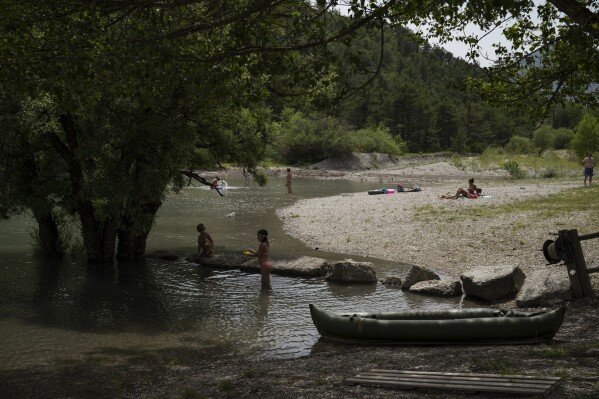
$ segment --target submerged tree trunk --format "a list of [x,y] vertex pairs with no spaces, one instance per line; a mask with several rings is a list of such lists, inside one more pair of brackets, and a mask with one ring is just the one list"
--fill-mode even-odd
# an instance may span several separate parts
[[58,259],[64,257],[64,248],[60,239],[58,227],[54,219],[51,214],[48,213],[44,214],[35,214],[35,217],[38,223],[38,235],[42,251],[44,255]]
[[118,240],[117,259],[122,260],[134,260],[143,256],[146,248],[146,241],[150,231],[142,234],[134,234],[126,230],[120,229],[118,233]]
[[95,216],[93,207],[89,201],[84,201],[79,208],[78,212],[80,216],[82,233],[84,244],[88,257],[89,263],[112,263],[114,260],[116,239],[117,237],[117,229],[113,220],[107,220],[103,222],[98,221]]
[[81,230],[84,243],[90,263],[112,263],[114,259],[117,231],[117,222],[114,217],[107,217],[103,220],[97,219],[93,202],[84,196],[85,178],[83,167],[83,162],[78,155],[79,149],[78,141],[80,132],[77,125],[70,114],[61,114],[59,120],[65,134],[65,143],[57,135],[50,135],[53,146],[65,161],[68,166],[72,198],[74,207],[79,215],[81,223]]
[[156,214],[162,203],[158,201],[145,204],[143,207],[143,221],[131,221],[125,217],[125,227],[118,230],[118,240],[117,259],[122,260],[134,260],[143,256],[145,252],[147,239],[151,229]]

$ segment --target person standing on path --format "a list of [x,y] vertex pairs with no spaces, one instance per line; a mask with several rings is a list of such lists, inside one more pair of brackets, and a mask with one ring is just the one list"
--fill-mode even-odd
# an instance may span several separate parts
[[587,183],[587,177],[589,181],[589,187],[592,183],[593,171],[595,163],[595,161],[593,157],[591,152],[587,153],[587,157],[583,159],[581,163],[584,168],[584,184],[586,187]]
[[289,168],[287,168],[286,182],[285,186],[287,187],[288,193],[289,194],[293,193],[292,192],[292,178],[291,169]]

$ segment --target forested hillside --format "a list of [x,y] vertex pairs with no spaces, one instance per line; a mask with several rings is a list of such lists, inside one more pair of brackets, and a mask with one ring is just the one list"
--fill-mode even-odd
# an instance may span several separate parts
[[[275,150],[271,156],[282,162],[296,163],[317,161],[326,157],[351,151],[400,153],[405,152],[431,152],[449,150],[461,153],[479,153],[489,146],[503,146],[514,136],[532,139],[534,131],[541,125],[512,104],[494,106],[485,102],[473,91],[468,90],[467,83],[470,77],[484,77],[482,70],[477,66],[455,57],[444,49],[417,41],[408,29],[388,26],[385,30],[384,47],[381,58],[381,40],[379,32],[373,29],[359,32],[360,37],[354,40],[347,50],[351,55],[352,64],[337,65],[345,87],[357,87],[378,72],[371,82],[341,102],[332,110],[322,110],[309,109],[296,112],[288,108],[280,113],[281,128],[274,142]],[[563,127],[573,129],[580,120],[584,111],[577,106],[558,107],[544,122],[552,124],[555,129]]]

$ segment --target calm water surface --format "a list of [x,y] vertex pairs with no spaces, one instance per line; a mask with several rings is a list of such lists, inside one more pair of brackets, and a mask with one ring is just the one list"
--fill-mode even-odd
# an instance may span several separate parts
[[[310,319],[308,304],[312,302],[325,309],[348,311],[387,311],[412,308],[465,307],[461,299],[438,299],[415,295],[377,285],[337,285],[314,279],[272,276],[273,292],[269,294],[260,293],[260,275],[231,271],[210,271],[185,261],[184,257],[195,251],[196,223],[203,222],[216,241],[216,252],[238,252],[248,246],[256,247],[255,232],[260,228],[269,229],[272,255],[309,255],[332,259],[345,259],[346,255],[329,253],[307,247],[297,240],[284,234],[281,222],[273,211],[298,199],[376,189],[378,184],[340,181],[325,181],[294,179],[294,196],[287,195],[283,179],[271,178],[267,187],[246,186],[244,180],[230,179],[226,197],[221,197],[208,189],[191,187],[169,197],[161,209],[148,242],[148,252],[165,249],[183,256],[182,260],[173,262],[149,259],[139,264],[119,264],[112,270],[100,272],[88,268],[84,259],[47,262],[34,257],[29,232],[34,225],[30,218],[21,217],[0,223],[0,367],[17,368],[76,360],[125,358],[136,351],[147,351],[177,348],[199,348],[206,358],[234,356],[277,358],[304,356],[315,350],[319,336]],[[373,261],[380,277],[391,272],[404,273],[408,265],[353,256],[352,259]]]

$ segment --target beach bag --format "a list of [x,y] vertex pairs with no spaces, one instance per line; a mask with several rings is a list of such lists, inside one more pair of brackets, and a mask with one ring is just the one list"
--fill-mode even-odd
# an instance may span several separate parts
[[478,198],[478,195],[474,193],[469,193],[468,192],[467,197],[471,199],[475,199]]

